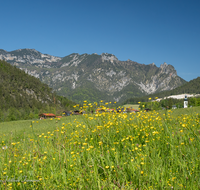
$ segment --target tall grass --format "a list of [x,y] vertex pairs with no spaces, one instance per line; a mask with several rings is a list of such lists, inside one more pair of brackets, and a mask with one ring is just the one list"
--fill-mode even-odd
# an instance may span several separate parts
[[9,123],[2,123],[0,126],[1,135],[0,164],[0,185],[2,189],[110,189],[160,189],[169,188],[180,189],[184,188],[189,189],[196,189],[200,188],[200,133],[199,122],[200,118],[199,114],[194,110],[184,114],[185,111],[179,115],[170,110],[166,112],[144,112],[125,114],[127,113],[100,113],[89,115],[66,117],[66,118],[41,121],[21,121]]

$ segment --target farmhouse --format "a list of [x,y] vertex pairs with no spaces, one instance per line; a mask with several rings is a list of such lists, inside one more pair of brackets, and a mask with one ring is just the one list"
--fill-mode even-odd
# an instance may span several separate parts
[[56,117],[56,115],[52,113],[43,113],[39,115],[40,119],[54,118]]

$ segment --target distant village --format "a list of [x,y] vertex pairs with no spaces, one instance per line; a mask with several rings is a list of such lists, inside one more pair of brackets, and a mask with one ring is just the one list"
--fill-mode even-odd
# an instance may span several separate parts
[[[39,115],[39,118],[40,120],[54,118],[60,118],[68,116],[77,115],[82,115],[87,113],[84,111],[76,110],[74,111],[63,111],[62,116],[56,116],[55,114],[51,113],[43,113]],[[119,112],[128,113],[135,113],[140,111],[132,108],[122,108],[112,109],[108,108],[106,109],[102,108],[99,108],[94,111],[96,112],[92,111],[91,110],[91,114],[96,113],[94,114],[99,113],[108,112],[113,113],[111,112],[116,112],[121,113]]]

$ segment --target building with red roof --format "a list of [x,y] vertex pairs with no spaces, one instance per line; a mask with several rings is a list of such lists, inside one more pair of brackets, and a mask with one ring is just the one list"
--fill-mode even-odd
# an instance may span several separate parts
[[56,117],[56,115],[52,113],[43,113],[39,115],[40,119],[54,118]]

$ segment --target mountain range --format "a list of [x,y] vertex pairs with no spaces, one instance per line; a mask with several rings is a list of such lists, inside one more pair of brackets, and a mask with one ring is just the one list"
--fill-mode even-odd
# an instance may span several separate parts
[[92,102],[102,100],[114,102],[115,101],[119,103],[124,101],[129,98],[138,97],[167,90],[171,90],[186,83],[186,81],[177,75],[177,73],[173,66],[166,63],[161,64],[158,68],[154,63],[148,64],[150,65],[141,64],[131,60],[123,61],[118,60],[116,56],[112,54],[104,53],[100,55],[96,54],[85,54],[79,55],[77,52],[64,57],[59,57],[41,53],[33,49],[20,49],[8,52],[1,49],[0,52],[0,59],[4,60],[12,65],[17,67],[29,74],[39,79],[50,87],[59,95],[64,96],[78,103],[87,100]]

